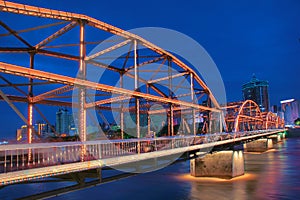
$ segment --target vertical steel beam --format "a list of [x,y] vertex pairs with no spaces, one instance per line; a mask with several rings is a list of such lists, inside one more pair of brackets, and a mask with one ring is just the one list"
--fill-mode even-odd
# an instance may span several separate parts
[[222,130],[222,112],[220,112],[219,115],[219,131],[221,134]]
[[[191,99],[191,100],[193,104],[195,100],[194,99],[194,80],[193,73],[190,73],[190,83]],[[196,109],[192,108],[192,120],[193,134],[196,135],[196,125],[195,114],[195,110]]]
[[169,88],[169,97],[173,98],[172,97],[173,88],[171,87],[173,87],[172,84],[172,64],[171,59],[172,58],[168,57],[168,74]]
[[[79,117],[79,130],[80,140],[82,141],[86,141],[86,111],[85,107],[86,101],[86,90],[84,87],[80,86],[79,89]],[[80,21],[80,38],[79,57],[80,57],[79,64],[79,78],[82,79],[86,79],[86,66],[84,61],[86,53],[85,44],[85,29],[84,22],[82,21]]]
[[32,128],[33,124],[33,104],[29,103],[28,106],[28,116],[27,121],[28,119],[27,134],[27,139],[28,143],[32,143],[32,139],[33,127]]
[[[86,102],[86,88],[82,86],[79,87],[78,96],[79,109],[78,116],[78,126],[80,139],[82,142],[86,141],[86,125],[87,127],[86,120],[86,110],[85,106]],[[80,28],[79,33],[80,31],[79,40],[80,44],[79,49],[79,59],[80,57],[79,64],[79,78],[85,80],[86,78],[86,71],[85,58],[86,54],[85,41],[85,24],[84,20],[79,22]],[[84,159],[86,152],[86,146],[84,145],[82,146],[81,147],[81,161],[84,161]]]
[[[139,86],[139,82],[138,81],[139,79],[138,74],[137,57],[137,41],[135,40],[133,41],[134,45],[134,88],[135,92],[137,90]],[[140,138],[140,102],[139,98],[134,99],[136,100],[135,106],[136,108],[136,130],[137,138]],[[137,147],[137,152],[140,153],[140,142],[138,142]]]
[[134,42],[134,87],[135,91],[139,86],[138,79],[139,77],[138,78],[138,73],[137,58],[137,42],[136,40],[132,41]]
[[174,113],[173,106],[174,105],[170,104],[170,123],[171,131],[170,129],[171,133],[171,136],[174,136]]
[[[121,139],[124,139],[124,117],[123,106],[124,108],[123,103],[123,102],[121,99],[120,106],[120,121],[121,135]],[[120,73],[120,88],[123,88],[123,75],[124,74]]]
[[[171,103],[169,106],[169,112],[167,116],[168,116],[168,134],[169,136],[173,136],[174,135],[173,118],[173,108]],[[168,76],[169,92],[169,98],[172,98],[172,72],[171,59],[172,58],[168,57]]]
[[[147,132],[148,136],[150,135],[151,127],[151,120],[149,112],[150,110],[150,105],[148,100],[146,100],[147,106]],[[148,94],[150,93],[149,89],[149,85],[147,83],[146,88],[146,93]]]
[[[31,102],[29,101],[28,105],[27,120],[28,120],[27,127],[27,139],[28,143],[32,143],[33,124],[33,106]],[[28,95],[28,97],[29,99],[33,97],[33,79],[31,78],[29,78]],[[34,68],[34,53],[30,53],[30,62],[29,66],[31,70],[32,69]]]
[[147,116],[147,132],[150,137],[151,127],[151,120],[149,112],[149,111],[148,109]]
[[167,111],[167,128],[168,136],[171,136],[171,121],[170,110],[170,106],[169,109]]

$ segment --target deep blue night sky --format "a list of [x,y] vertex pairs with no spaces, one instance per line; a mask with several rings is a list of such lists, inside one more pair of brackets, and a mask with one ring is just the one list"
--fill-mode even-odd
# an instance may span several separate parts
[[271,0],[228,1],[214,0],[209,1],[199,0],[177,2],[172,0],[132,1],[97,1],[87,0],[83,1],[75,0],[54,1],[38,0],[31,1],[15,0],[17,2],[50,8],[85,14],[126,30],[141,27],[163,27],[181,32],[193,38],[203,46],[214,60],[219,69],[225,83],[228,101],[237,101],[242,99],[241,85],[249,81],[254,73],[258,79],[269,80],[270,105],[279,104],[279,100],[290,98],[300,99],[299,85],[300,49],[300,1],[296,0],[277,1]]

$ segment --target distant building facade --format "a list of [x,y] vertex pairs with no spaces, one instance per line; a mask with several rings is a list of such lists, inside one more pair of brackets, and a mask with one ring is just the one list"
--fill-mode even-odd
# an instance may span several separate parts
[[287,99],[289,100],[284,100],[280,102],[281,104],[281,109],[284,114],[285,125],[294,125],[294,121],[298,118],[300,117],[300,110],[299,101],[298,101],[294,99]]
[[16,140],[19,141],[27,141],[27,125],[22,125],[18,130],[17,128],[16,135]]
[[277,105],[273,105],[271,108],[271,112],[275,113],[276,115],[278,113],[278,109]]
[[257,103],[263,113],[269,111],[269,100],[268,85],[269,87],[268,81],[266,81],[258,80],[254,74],[250,82],[247,83],[242,86],[243,98],[245,100],[252,100]]
[[71,112],[70,114],[66,108],[59,108],[59,109],[56,113],[56,132],[59,134],[69,134],[70,131],[72,126],[73,126],[74,122]]
[[[33,134],[32,138],[34,139],[41,138],[45,138],[53,135],[53,126],[46,123],[40,120],[36,122],[33,127]],[[27,125],[22,125],[21,127],[16,130],[16,140],[19,141],[24,142],[22,141],[27,141],[28,137],[27,133],[28,128]]]
[[54,134],[53,131],[54,130],[53,126],[48,124],[41,120],[39,120],[35,125],[36,128],[35,129],[37,134],[43,138],[45,138],[49,136],[52,136]]

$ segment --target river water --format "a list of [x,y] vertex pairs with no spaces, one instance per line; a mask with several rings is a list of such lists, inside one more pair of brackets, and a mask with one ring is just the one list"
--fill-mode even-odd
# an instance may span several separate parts
[[[197,178],[189,176],[189,161],[178,163],[167,167],[157,171],[138,175],[92,187],[82,190],[65,194],[60,196],[48,198],[52,200],[75,199],[80,200],[103,199],[107,200],[114,199],[132,200],[181,199],[210,199],[214,200],[225,199],[235,199],[239,200],[258,199],[300,199],[300,138],[290,138],[274,146],[274,149],[264,153],[245,153],[245,175],[229,180],[214,178]],[[19,185],[9,186],[0,190],[0,199],[13,199],[30,193],[28,191],[37,191],[64,185],[65,183],[48,183],[43,185],[35,184]]]

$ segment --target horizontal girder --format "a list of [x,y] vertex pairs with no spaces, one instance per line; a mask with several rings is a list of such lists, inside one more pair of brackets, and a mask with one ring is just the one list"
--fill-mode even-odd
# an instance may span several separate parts
[[153,101],[165,103],[168,103],[190,107],[203,110],[207,110],[216,112],[220,112],[220,109],[212,108],[192,103],[169,98],[154,96],[156,95],[146,94],[141,92],[133,91],[117,87],[110,86],[85,80],[82,80],[75,78],[37,70],[18,66],[6,63],[0,62],[0,71],[4,73],[27,77],[35,79],[45,80],[53,82],[60,83],[68,85],[74,85],[88,88],[96,90],[99,90],[112,93],[135,97],[136,98],[142,98]]

